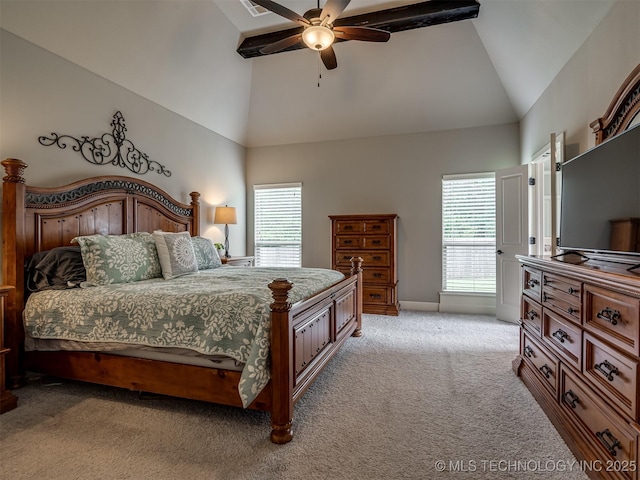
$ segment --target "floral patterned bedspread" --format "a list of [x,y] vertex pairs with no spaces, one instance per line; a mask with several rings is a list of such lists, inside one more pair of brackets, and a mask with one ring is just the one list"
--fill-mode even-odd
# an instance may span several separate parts
[[27,301],[24,314],[25,330],[33,338],[99,342],[121,342],[139,345],[187,348],[203,354],[223,354],[245,364],[239,386],[240,396],[245,407],[251,403],[268,382],[270,375],[268,364],[270,341],[270,304],[273,300],[268,284],[276,278],[286,278],[295,285],[289,292],[289,301],[293,303],[302,300],[344,278],[342,273],[327,269],[264,268],[226,266],[165,281],[160,278],[128,283],[67,290],[50,290],[32,294]]

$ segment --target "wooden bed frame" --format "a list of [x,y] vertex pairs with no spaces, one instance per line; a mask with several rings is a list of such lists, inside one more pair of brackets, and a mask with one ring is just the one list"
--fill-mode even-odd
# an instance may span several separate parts
[[[22,320],[25,298],[25,261],[36,252],[68,244],[74,236],[94,234],[120,234],[141,231],[189,231],[193,236],[199,233],[199,193],[191,192],[191,205],[182,204],[151,184],[134,178],[118,176],[93,177],[61,187],[47,188],[27,186],[22,174],[27,164],[15,158],[0,162],[4,166],[2,228],[3,283],[15,286],[6,303],[5,328],[7,382],[10,389],[24,384],[27,370],[65,378],[240,407],[242,403],[237,388],[240,378],[239,372],[92,352],[24,352],[24,330]],[[352,275],[314,296],[292,305],[286,297],[293,285],[285,279],[276,279],[269,286],[275,299],[271,305],[271,380],[249,407],[271,413],[271,442],[282,444],[292,440],[293,406],[350,335],[361,336],[362,294],[361,258],[353,259]]]

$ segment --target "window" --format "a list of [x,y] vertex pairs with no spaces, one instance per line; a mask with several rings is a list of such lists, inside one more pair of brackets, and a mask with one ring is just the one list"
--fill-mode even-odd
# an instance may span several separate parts
[[493,173],[484,174],[454,175],[445,175],[442,182],[443,232],[443,292],[496,293],[496,261],[495,257],[496,241],[495,210],[495,177]]
[[300,267],[302,263],[302,224],[301,183],[293,184],[263,185],[254,185],[255,216],[254,220],[255,232],[254,238],[256,266],[269,267]]

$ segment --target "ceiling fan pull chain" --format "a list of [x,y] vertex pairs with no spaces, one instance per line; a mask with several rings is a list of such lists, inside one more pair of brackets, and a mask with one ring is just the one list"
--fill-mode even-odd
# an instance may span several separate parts
[[322,77],[321,72],[321,57],[319,51],[318,53],[318,83],[317,85],[319,89],[320,85],[320,81]]

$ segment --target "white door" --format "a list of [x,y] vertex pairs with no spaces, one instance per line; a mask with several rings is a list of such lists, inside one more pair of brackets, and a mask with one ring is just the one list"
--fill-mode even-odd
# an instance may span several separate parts
[[529,173],[529,164],[500,170],[496,174],[496,317],[501,320],[517,322],[520,316],[521,274],[520,265],[515,256],[528,254],[528,194],[527,189]]

